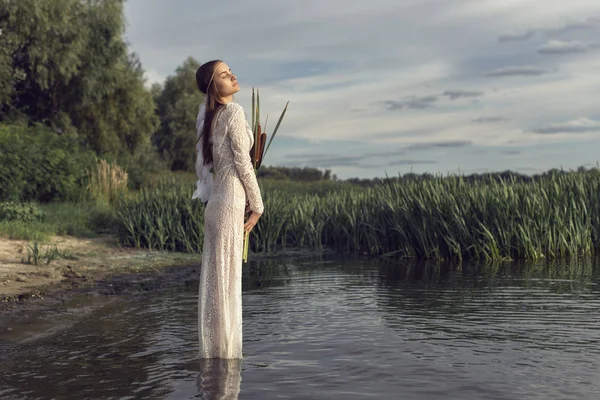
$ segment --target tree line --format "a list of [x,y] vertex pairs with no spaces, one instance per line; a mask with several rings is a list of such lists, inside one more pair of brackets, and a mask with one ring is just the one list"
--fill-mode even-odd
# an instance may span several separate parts
[[[195,72],[201,63],[191,56],[187,59],[161,84],[147,86],[142,65],[137,54],[130,51],[124,37],[126,25],[123,0],[1,0],[0,5],[0,200],[32,181],[43,183],[44,175],[53,171],[69,180],[69,188],[84,178],[85,168],[94,156],[116,162],[127,170],[133,186],[140,186],[148,174],[163,171],[194,171],[195,118],[204,95],[196,89]],[[339,180],[330,170],[265,166],[260,171],[259,177],[302,181]],[[364,186],[383,183],[385,179],[357,179],[346,180]],[[393,179],[427,179],[427,174],[419,177],[408,174]],[[511,172],[494,175],[531,179]],[[38,176],[33,178],[28,170],[37,166]],[[46,188],[47,198],[60,189]],[[474,175],[468,179],[484,179]]]
[[98,155],[125,159],[152,150],[160,149],[158,156],[174,169],[190,169],[193,152],[193,133],[198,104],[202,101],[202,94],[196,89],[193,74],[199,63],[190,57],[165,83],[148,89],[145,84],[144,71],[136,53],[130,52],[124,38],[125,29],[124,2],[120,0],[3,0],[0,7],[0,122],[4,124],[22,122],[44,124],[59,134],[76,136],[82,146],[93,151]]
[[[141,183],[143,173],[163,170],[180,171],[194,171],[194,156],[195,122],[199,105],[204,100],[195,83],[195,72],[201,63],[190,55],[162,84],[155,83],[149,89],[138,54],[130,51],[124,37],[126,24],[123,0],[1,0],[0,8],[0,124],[5,127],[39,126],[30,134],[40,136],[39,124],[55,134],[70,139],[70,143],[77,143],[81,149],[102,158],[117,162],[131,172],[134,181]],[[261,171],[262,177],[308,181],[332,179],[331,171],[321,171],[315,168],[265,167]],[[15,132],[15,128],[5,129],[3,150],[19,151],[6,132]]]

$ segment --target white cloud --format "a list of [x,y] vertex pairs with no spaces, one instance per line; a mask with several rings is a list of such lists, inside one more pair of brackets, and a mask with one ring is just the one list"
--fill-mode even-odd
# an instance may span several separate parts
[[568,122],[552,124],[539,128],[532,130],[535,132],[541,134],[578,133],[600,132],[600,121],[594,120],[587,118],[580,118]]
[[[575,143],[584,139],[573,133],[539,134],[532,130],[586,118],[588,122],[597,120],[600,79],[600,52],[590,51],[600,32],[600,3],[596,0],[498,0],[476,1],[438,0],[372,0],[366,3],[335,0],[288,2],[269,0],[215,2],[144,0],[130,0],[125,3],[129,22],[127,35],[147,71],[148,81],[161,81],[190,55],[201,61],[217,58],[226,60],[238,75],[242,89],[235,99],[249,109],[252,85],[260,88],[263,113],[269,112],[269,127],[273,127],[285,103],[291,102],[279,134],[304,141],[301,149],[279,148],[271,159],[285,161],[285,155],[310,149],[318,143],[338,143],[337,152],[348,152],[351,146],[374,152],[394,146],[451,141],[471,141],[476,147],[510,146],[510,157],[499,151],[484,157],[474,156],[468,148],[435,149],[443,151],[436,165],[420,165],[429,170],[508,168],[517,165],[532,169],[548,165],[536,153],[542,144]],[[357,167],[348,166],[334,172],[340,176],[366,173]],[[577,154],[564,151],[555,162],[579,161]],[[532,146],[527,152],[514,153],[519,146]],[[371,169],[368,173],[382,176],[382,170]],[[396,165],[401,171],[410,168]]]
[[146,80],[146,85],[147,87],[151,87],[154,83],[158,83],[160,84],[164,82],[166,78],[166,76],[160,73],[154,69],[150,69],[146,68],[144,72],[144,76]]
[[537,52],[541,54],[561,54],[582,53],[586,52],[591,46],[578,41],[565,41],[553,40],[546,43],[538,48]]

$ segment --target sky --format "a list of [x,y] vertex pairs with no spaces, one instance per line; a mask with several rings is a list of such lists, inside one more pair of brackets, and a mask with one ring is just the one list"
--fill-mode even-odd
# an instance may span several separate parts
[[271,131],[288,100],[288,111],[264,160],[267,165],[328,169],[341,179],[395,176],[406,173],[465,174],[510,170],[532,175],[554,168],[598,167],[600,155],[600,0],[371,0],[352,3],[348,0],[241,0],[217,1],[195,0],[128,0],[125,7],[127,22],[126,38],[143,63],[148,84],[165,81],[190,55],[202,63],[216,58],[225,61],[236,75],[242,89],[234,99],[245,108],[249,119],[252,86],[260,90],[262,117],[268,112],[267,133]]

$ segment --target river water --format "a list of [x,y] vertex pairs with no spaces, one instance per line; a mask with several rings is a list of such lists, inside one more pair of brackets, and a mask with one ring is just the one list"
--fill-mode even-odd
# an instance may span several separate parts
[[597,261],[573,261],[561,264],[474,266],[455,267],[431,264],[402,264],[312,259],[254,263],[244,272],[244,360],[240,362],[200,362],[196,357],[197,282],[165,291],[123,297],[92,312],[67,329],[25,342],[0,342],[0,399],[434,399],[596,399],[600,390],[600,294]]

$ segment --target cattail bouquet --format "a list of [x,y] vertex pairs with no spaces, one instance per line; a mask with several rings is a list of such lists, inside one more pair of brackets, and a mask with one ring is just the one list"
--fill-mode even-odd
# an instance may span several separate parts
[[[289,103],[289,100],[286,104],[282,112],[265,149],[265,144],[267,140],[266,127],[268,120],[268,115],[265,121],[265,130],[264,132],[260,122],[260,97],[258,89],[253,89],[252,90],[252,106],[251,110],[252,114],[252,128],[254,139],[254,143],[250,151],[250,156],[253,166],[255,174],[257,174],[264,158],[277,132],[285,114]],[[249,232],[244,232],[243,257],[243,261],[247,263],[250,237]],[[249,216],[249,212],[247,212],[245,216]]]

